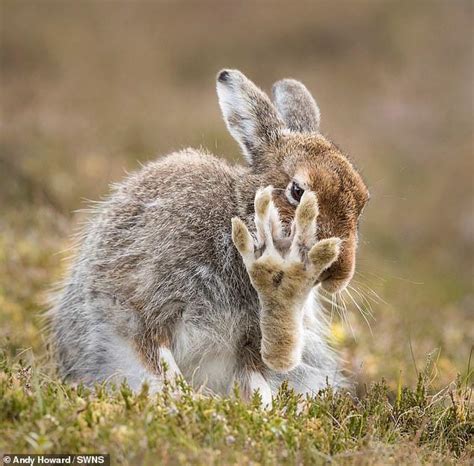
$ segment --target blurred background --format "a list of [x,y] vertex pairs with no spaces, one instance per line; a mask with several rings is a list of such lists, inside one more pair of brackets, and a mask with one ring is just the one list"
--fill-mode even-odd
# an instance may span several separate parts
[[1,1],[0,297],[0,347],[12,356],[30,347],[39,359],[46,352],[40,318],[45,292],[65,271],[72,244],[71,237],[83,220],[87,199],[98,200],[108,192],[108,186],[148,160],[186,146],[202,146],[234,162],[242,159],[220,116],[215,91],[215,75],[221,67],[239,68],[268,92],[274,81],[289,76],[303,81],[314,94],[322,111],[322,130],[353,158],[369,185],[372,197],[362,222],[358,269],[351,293],[366,314],[371,308],[370,328],[348,296],[349,322],[333,319],[332,341],[343,353],[347,367],[362,384],[385,377],[391,386],[413,382],[429,356],[434,362],[433,385],[442,387],[467,370],[474,337],[473,244],[474,233],[473,80],[472,1],[394,1],[243,2]]

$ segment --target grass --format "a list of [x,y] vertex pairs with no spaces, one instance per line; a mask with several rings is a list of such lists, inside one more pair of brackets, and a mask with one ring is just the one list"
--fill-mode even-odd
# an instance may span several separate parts
[[430,363],[420,376],[416,388],[400,387],[394,394],[384,381],[372,384],[360,399],[348,393],[336,393],[329,387],[321,391],[316,397],[303,399],[283,384],[270,410],[262,408],[258,393],[248,405],[242,402],[237,391],[230,398],[214,398],[194,393],[183,380],[175,384],[167,383],[161,393],[151,396],[145,386],[140,394],[135,394],[125,385],[107,390],[98,384],[94,389],[65,385],[21,360],[14,362],[4,357],[0,363],[0,451],[9,452],[52,453],[91,452],[110,453],[113,464],[135,465],[204,464],[336,464],[408,464],[440,462],[458,464],[472,460],[474,427],[470,402],[471,392],[462,379],[436,394],[429,393]]

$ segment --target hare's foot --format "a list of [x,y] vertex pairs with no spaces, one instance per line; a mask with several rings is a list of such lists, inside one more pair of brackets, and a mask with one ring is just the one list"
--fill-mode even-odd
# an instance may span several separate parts
[[146,348],[119,335],[115,335],[104,344],[98,346],[102,357],[100,365],[90,365],[94,380],[103,380],[109,383],[119,384],[125,381],[134,392],[139,392],[146,383],[150,393],[155,393],[161,390],[165,380],[174,381],[181,373],[169,348],[164,346]]
[[240,388],[241,395],[245,401],[251,401],[257,391],[260,396],[262,406],[266,408],[271,408],[272,404],[272,392],[269,384],[266,379],[266,375],[267,371],[261,358],[258,341],[253,340],[250,345],[248,341],[242,344],[239,354],[239,369],[236,374],[236,380]]
[[242,257],[252,283],[258,294],[262,306],[261,319],[262,341],[261,349],[264,362],[272,369],[283,372],[289,370],[299,363],[301,356],[301,347],[302,305],[321,274],[326,269],[338,258],[341,240],[337,238],[324,239],[320,241],[316,241],[316,220],[318,213],[318,206],[315,194],[306,190],[297,209],[292,228],[293,235],[289,249],[282,253],[275,246],[275,242],[281,239],[281,228],[277,210],[272,201],[272,186],[258,191],[255,200],[255,220],[257,235],[255,242],[244,223],[238,218],[232,219],[232,239]]
[[260,396],[262,406],[266,408],[271,408],[272,404],[272,392],[268,383],[261,372],[254,370],[246,370],[239,376],[239,384],[242,396],[245,401],[251,401],[255,393],[258,392]]
[[167,346],[160,346],[158,350],[157,361],[154,370],[146,369],[145,373],[142,380],[142,384],[146,383],[149,388],[149,393],[154,394],[161,391],[166,382],[169,382],[175,396],[179,396],[180,392],[176,384],[176,379],[182,376],[182,374],[170,350]]
[[160,346],[159,351],[159,370],[161,375],[169,380],[174,381],[178,377],[182,375],[180,370],[170,350],[167,346]]

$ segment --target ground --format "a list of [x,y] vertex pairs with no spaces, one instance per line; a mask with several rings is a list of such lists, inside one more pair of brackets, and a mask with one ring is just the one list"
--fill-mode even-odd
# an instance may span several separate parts
[[[363,463],[469,462],[472,458],[471,355],[474,338],[473,241],[474,233],[472,131],[472,2],[354,2],[277,3],[269,16],[267,5],[189,3],[179,8],[171,4],[119,2],[1,2],[1,61],[0,220],[0,453],[14,448],[17,452],[110,451],[118,463],[210,463],[306,463],[318,462]],[[342,353],[357,390],[352,394],[325,392],[296,412],[294,396],[285,392],[271,412],[233,400],[215,400],[185,393],[178,401],[165,394],[156,398],[131,395],[125,386],[113,394],[72,388],[58,379],[48,353],[41,317],[49,289],[65,272],[74,250],[71,238],[87,214],[80,210],[107,193],[108,185],[152,158],[186,146],[203,146],[234,163],[242,160],[220,117],[214,87],[215,74],[222,67],[238,67],[267,91],[278,78],[293,77],[304,81],[320,103],[323,131],[348,153],[361,170],[372,195],[362,221],[357,270],[350,297],[346,293],[347,319],[340,319],[333,308],[331,343]]]

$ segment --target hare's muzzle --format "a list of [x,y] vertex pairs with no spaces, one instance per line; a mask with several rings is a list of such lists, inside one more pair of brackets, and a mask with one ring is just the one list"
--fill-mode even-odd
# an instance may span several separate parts
[[355,268],[356,242],[353,238],[348,238],[343,241],[339,258],[327,270],[323,271],[319,278],[322,288],[329,293],[335,293],[343,290],[350,282],[354,274]]

